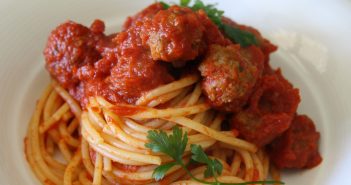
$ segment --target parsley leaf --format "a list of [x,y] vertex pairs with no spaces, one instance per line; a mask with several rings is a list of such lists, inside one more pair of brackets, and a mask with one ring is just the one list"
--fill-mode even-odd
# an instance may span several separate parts
[[182,6],[187,7],[191,1],[192,0],[180,0],[180,6]]
[[168,170],[174,166],[178,164],[176,162],[172,162],[170,163],[164,164],[157,167],[153,172],[152,177],[157,181],[158,181],[164,178],[165,175]]
[[238,43],[243,47],[247,47],[251,45],[258,45],[258,42],[256,38],[252,33],[242,30],[233,27],[226,24],[223,24],[223,29],[226,35],[230,38],[237,43]]
[[205,177],[209,177],[216,176],[220,175],[222,173],[223,167],[221,163],[216,159],[210,159],[203,150],[201,146],[199,145],[191,145],[191,153],[193,154],[191,158],[195,161],[199,163],[203,163],[207,165],[206,167],[205,174],[204,172]]
[[152,130],[148,131],[148,135],[147,137],[151,142],[146,144],[145,146],[150,149],[154,152],[160,152],[166,154],[172,158],[176,161],[180,161],[182,160],[182,156],[185,150],[188,140],[187,134],[185,131],[184,136],[182,131],[179,127],[175,127],[173,128],[173,132],[172,134],[168,136],[165,132],[161,130],[159,131]]
[[154,130],[148,131],[148,135],[147,138],[151,141],[145,144],[146,147],[150,149],[154,152],[160,152],[165,154],[171,157],[174,161],[169,163],[158,166],[153,172],[152,177],[157,181],[163,179],[167,172],[174,166],[178,166],[182,167],[191,178],[196,181],[204,184],[215,185],[238,185],[261,184],[284,184],[283,182],[271,181],[259,181],[239,183],[223,183],[218,181],[217,177],[221,175],[223,168],[222,164],[216,159],[209,158],[200,145],[190,145],[192,154],[190,162],[191,161],[202,164],[206,164],[206,169],[204,173],[204,177],[209,177],[213,176],[215,180],[214,182],[209,182],[198,178],[193,175],[188,168],[188,165],[185,165],[182,159],[187,145],[188,139],[187,132],[183,133],[182,129],[176,126],[172,130],[172,134],[168,135],[163,131],[158,131]]
[[165,10],[169,8],[170,6],[170,5],[162,1],[160,1],[160,2],[163,7],[164,10],[165,8]]
[[195,4],[191,7],[189,7],[195,11],[196,11],[201,9],[205,11],[207,15],[210,19],[213,22],[220,28],[222,27],[222,23],[223,24],[221,19],[224,13],[224,11],[219,10],[216,8],[214,7],[217,5],[213,4],[205,5],[201,0],[197,0],[193,3]]

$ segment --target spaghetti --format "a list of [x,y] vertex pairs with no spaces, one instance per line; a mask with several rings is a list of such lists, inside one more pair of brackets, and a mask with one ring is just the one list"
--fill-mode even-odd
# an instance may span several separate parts
[[[223,119],[222,114],[210,109],[203,102],[203,95],[198,93],[198,81],[194,81],[194,77],[186,77],[154,89],[145,94],[137,101],[140,105],[113,105],[101,97],[91,97],[86,110],[82,111],[77,108],[75,100],[62,88],[55,82],[49,85],[40,99],[31,120],[25,142],[27,158],[34,172],[43,184],[62,184],[67,185],[84,184],[146,184],[199,184],[190,179],[179,167],[172,168],[163,180],[155,182],[152,176],[153,171],[158,165],[171,162],[169,157],[158,153],[154,153],[145,147],[147,140],[147,131],[161,129],[168,133],[174,125],[180,125],[189,135],[189,141],[184,158],[187,161],[191,143],[202,146],[210,156],[221,161],[224,167],[223,173],[219,178],[222,182],[233,183],[249,181],[266,180],[269,175],[270,162],[265,151],[246,141],[238,138],[236,133],[228,131],[220,131],[218,126]],[[196,177],[203,178],[204,166],[199,166],[191,170]],[[162,99],[162,109],[157,106],[142,106]],[[164,96],[177,92],[177,96],[163,100]],[[73,114],[73,110],[82,114],[78,117]],[[122,106],[125,113],[119,115]],[[190,107],[192,111],[183,111]],[[72,114],[69,118],[65,118],[67,114]],[[152,124],[157,121],[162,124]],[[278,177],[276,169],[274,176]],[[171,107],[164,107],[164,105],[171,105]],[[186,92],[185,97],[181,92]],[[178,96],[184,96],[181,100]]]
[[[46,66],[53,80],[38,101],[30,122],[25,140],[25,153],[31,168],[43,185],[102,185],[115,184],[188,185],[201,183],[218,185],[239,184],[280,184],[280,168],[311,168],[321,163],[322,159],[318,151],[318,141],[320,136],[315,127],[313,121],[306,116],[297,114],[297,108],[300,101],[299,91],[284,77],[279,69],[271,69],[268,56],[277,49],[254,28],[242,25],[222,16],[223,12],[219,10],[213,5],[206,5],[199,0],[193,1],[181,1],[181,6],[157,2],[146,8],[134,16],[127,19],[121,32],[109,35],[104,34],[105,25],[101,20],[95,20],[89,28],[72,21],[65,22],[52,31],[44,51]],[[272,178],[276,181],[265,181]]]

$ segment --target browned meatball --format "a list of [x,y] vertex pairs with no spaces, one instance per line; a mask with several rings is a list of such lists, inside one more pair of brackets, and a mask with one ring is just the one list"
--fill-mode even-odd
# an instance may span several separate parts
[[155,14],[161,10],[165,9],[161,3],[159,2],[155,2],[157,3],[152,4],[149,6],[145,8],[139,12],[135,15],[131,17],[128,17],[124,23],[123,26],[122,30],[124,31],[133,26],[138,22],[145,18],[150,18],[154,16]]
[[205,34],[204,38],[207,45],[216,44],[224,46],[228,45],[232,43],[229,39],[224,36],[221,31],[215,23],[208,17],[206,12],[201,9],[197,13],[201,21],[205,28]]
[[260,32],[256,29],[252,27],[244,25],[239,24],[230,19],[226,17],[222,17],[222,19],[223,23],[227,24],[235,28],[237,28],[241,30],[246,31],[253,34],[256,38],[258,42],[259,47],[262,51],[264,55],[265,66],[264,69],[264,73],[273,73],[273,71],[270,66],[269,63],[269,58],[270,54],[278,49],[276,45],[273,44],[268,40],[262,36]]
[[280,137],[275,140],[271,145],[269,149],[270,158],[277,167],[282,168],[311,168],[316,166],[322,162],[322,159],[318,151],[318,142],[320,137],[320,133],[316,129],[314,123],[308,116],[304,115],[296,115],[292,123],[290,128]]
[[268,75],[267,74],[263,75],[258,86],[255,90],[250,99],[250,107],[253,111],[258,112],[262,114],[281,113],[285,113],[293,117],[296,112],[298,105],[301,99],[300,100],[299,90],[293,87],[291,83],[283,76],[280,69],[279,69]]
[[280,70],[276,70],[272,75],[263,75],[256,87],[250,98],[249,104],[247,109],[234,115],[232,121],[232,126],[240,132],[240,136],[260,147],[270,143],[274,139],[279,136],[289,128],[295,114],[300,101],[299,90],[293,87],[281,74]]
[[71,21],[67,22],[62,24],[52,31],[51,35],[50,35],[44,52],[46,63],[46,68],[55,79],[58,80],[63,87],[72,87],[78,84],[79,82],[78,78],[75,74],[78,69],[82,66],[93,63],[100,58],[100,54],[95,48],[96,43],[103,35],[102,33],[104,28],[100,21],[95,23],[99,25],[92,26],[93,33],[89,28]]
[[235,112],[239,111],[247,101],[256,83],[257,79],[261,76],[263,65],[263,55],[260,49],[254,46],[246,48],[242,48],[238,45],[230,45],[226,47],[215,45],[211,45],[203,62],[200,64],[199,69],[203,77],[202,86],[203,90],[207,97],[211,105],[218,109],[226,111]]
[[143,44],[147,45],[150,49],[153,60],[160,60],[168,62],[179,61],[186,61],[195,59],[200,54],[204,51],[205,45],[203,37],[204,37],[204,28],[197,14],[190,9],[185,7],[173,6],[168,9],[159,11],[153,18],[143,20],[144,28],[141,33],[141,37],[143,41]]
[[168,72],[166,65],[170,65],[169,64],[152,60],[150,53],[147,48],[144,48],[141,43],[141,39],[139,37],[141,31],[139,25],[134,25],[129,28],[125,31],[118,34],[114,40],[117,46],[117,55],[118,61],[115,66],[111,69],[111,75],[110,77],[111,83],[110,87],[116,92],[123,97],[124,100],[129,103],[134,103],[140,96],[144,92],[150,90],[159,86],[160,85],[171,82],[173,78]]
[[279,136],[288,129],[291,124],[292,116],[286,113],[264,114],[260,114],[249,109],[248,110],[242,111],[233,116],[232,123],[232,127],[238,130],[240,137],[244,138],[244,139],[253,143],[259,147],[262,147],[270,143],[274,139]]

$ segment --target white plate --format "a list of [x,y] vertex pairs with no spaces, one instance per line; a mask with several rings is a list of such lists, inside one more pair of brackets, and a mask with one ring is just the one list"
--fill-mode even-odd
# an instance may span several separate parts
[[[284,73],[293,84],[301,90],[302,100],[298,112],[310,115],[316,123],[318,129],[321,133],[321,144],[320,150],[324,159],[321,165],[311,170],[285,172],[283,179],[288,185],[314,185],[351,184],[350,172],[351,160],[351,96],[351,47],[351,1],[298,1],[292,0],[278,1],[245,0],[225,1],[215,0],[221,9],[225,10],[225,14],[237,21],[257,27],[265,36],[281,47],[273,56],[271,63],[282,68]],[[116,32],[127,15],[131,15],[153,1],[110,0],[101,2],[80,0],[41,1],[37,0],[27,1],[13,1],[1,0],[0,5],[0,145],[0,183],[8,185],[39,184],[26,163],[23,152],[23,140],[29,118],[33,110],[36,100],[49,80],[49,76],[44,69],[42,52],[48,35],[53,28],[65,20],[70,19],[88,25],[96,18],[100,18],[106,22],[108,32]]]

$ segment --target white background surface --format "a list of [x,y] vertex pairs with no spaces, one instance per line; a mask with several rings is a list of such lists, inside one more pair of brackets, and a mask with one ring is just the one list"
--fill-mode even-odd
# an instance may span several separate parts
[[[254,26],[281,48],[270,58],[273,66],[282,68],[284,74],[301,91],[302,101],[298,112],[310,115],[316,123],[318,129],[321,133],[321,150],[324,160],[320,166],[311,170],[285,172],[283,179],[288,185],[316,185],[351,184],[351,133],[351,6],[351,1],[340,1],[258,0],[216,0],[220,9],[225,10],[225,15],[230,17],[239,22]],[[104,20],[106,24],[108,32],[116,32],[127,15],[131,15],[153,1],[125,0],[85,1],[79,0],[41,1],[37,0],[27,1],[15,1],[1,0],[0,5],[0,184],[15,185],[38,184],[26,163],[23,152],[23,139],[29,119],[37,99],[49,80],[49,75],[45,72],[42,52],[48,35],[58,24],[70,19],[88,26],[96,18]]]

